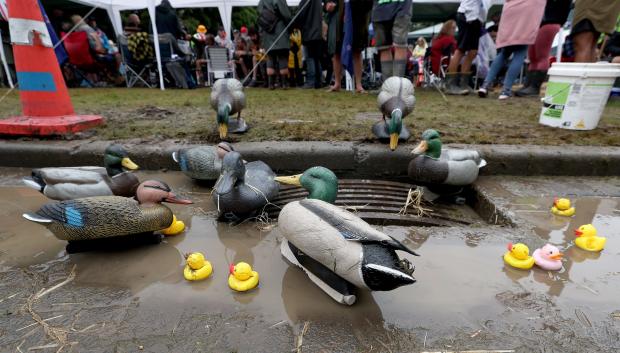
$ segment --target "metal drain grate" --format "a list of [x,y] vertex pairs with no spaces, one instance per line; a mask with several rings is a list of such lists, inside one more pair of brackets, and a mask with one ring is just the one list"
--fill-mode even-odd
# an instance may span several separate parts
[[[379,180],[355,179],[340,179],[339,184],[338,196],[335,204],[347,209],[372,224],[385,225],[420,226],[455,226],[468,225],[472,223],[468,220],[452,217],[433,205],[424,207],[433,209],[432,215],[420,217],[410,214],[402,215],[398,213],[405,204],[410,189],[414,189],[418,186],[412,184]],[[265,209],[270,218],[277,218],[280,210],[287,203],[305,198],[309,194],[306,190],[300,187],[289,185],[281,185],[279,196]]]

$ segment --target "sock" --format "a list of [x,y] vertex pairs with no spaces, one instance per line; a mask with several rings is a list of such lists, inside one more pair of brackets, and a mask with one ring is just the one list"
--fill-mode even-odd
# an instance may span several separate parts
[[384,80],[392,76],[393,76],[393,64],[391,60],[386,60],[388,61],[381,61],[381,72]]
[[405,73],[407,61],[405,60],[394,60],[393,65],[393,74],[394,76],[403,77],[405,76]]

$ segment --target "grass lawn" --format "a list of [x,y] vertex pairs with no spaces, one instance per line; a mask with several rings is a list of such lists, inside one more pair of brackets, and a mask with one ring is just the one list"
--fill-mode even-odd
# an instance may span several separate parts
[[[425,129],[433,127],[441,131],[445,143],[512,144],[538,144],[559,145],[563,144],[620,146],[620,101],[613,101],[608,104],[598,128],[592,131],[573,131],[550,128],[537,124],[542,103],[536,98],[525,99],[515,98],[502,102],[492,98],[482,99],[475,96],[448,97],[449,103],[445,103],[439,93],[433,90],[418,89],[415,94],[417,101],[414,112],[404,120],[414,134],[411,143]],[[209,106],[209,89],[187,90],[115,89],[71,89],[70,93],[77,112],[103,115],[107,119],[106,126],[95,129],[94,134],[77,135],[89,139],[105,139],[109,140],[140,139],[146,140],[175,139],[197,142],[213,142],[218,140],[214,111]],[[323,90],[268,90],[267,89],[246,89],[247,107],[242,114],[252,127],[248,134],[230,137],[233,141],[293,140],[334,140],[363,141],[372,139],[371,126],[380,116],[374,95],[354,95],[348,92],[328,93]],[[17,93],[13,91],[0,105],[0,116],[18,115],[21,109]]]

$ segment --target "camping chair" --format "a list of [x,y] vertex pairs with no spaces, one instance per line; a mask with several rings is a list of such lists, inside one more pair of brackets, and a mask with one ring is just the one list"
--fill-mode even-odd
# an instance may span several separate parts
[[230,77],[234,78],[234,70],[230,64],[230,53],[227,48],[217,47],[206,47],[206,53],[208,68],[208,83],[210,87],[216,79]]
[[118,35],[119,48],[125,69],[124,74],[127,88],[133,88],[138,82],[142,82],[146,87],[151,88],[153,87],[146,81],[150,65],[146,63],[134,62],[132,54],[128,47],[127,37],[124,35]]
[[101,69],[101,65],[94,59],[90,51],[90,47],[87,32],[73,32],[66,36],[63,43],[69,58],[69,65],[74,75],[80,78],[84,81],[91,87],[95,86],[92,81],[87,78],[86,72],[93,74],[97,73]]

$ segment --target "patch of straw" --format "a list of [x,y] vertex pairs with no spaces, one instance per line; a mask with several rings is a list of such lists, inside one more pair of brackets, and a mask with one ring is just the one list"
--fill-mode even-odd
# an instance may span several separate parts
[[407,215],[410,208],[414,212],[416,216],[421,217],[425,216],[432,213],[433,209],[425,208],[422,206],[423,196],[423,192],[421,188],[409,189],[408,195],[404,205],[400,210],[398,214],[403,215]]

